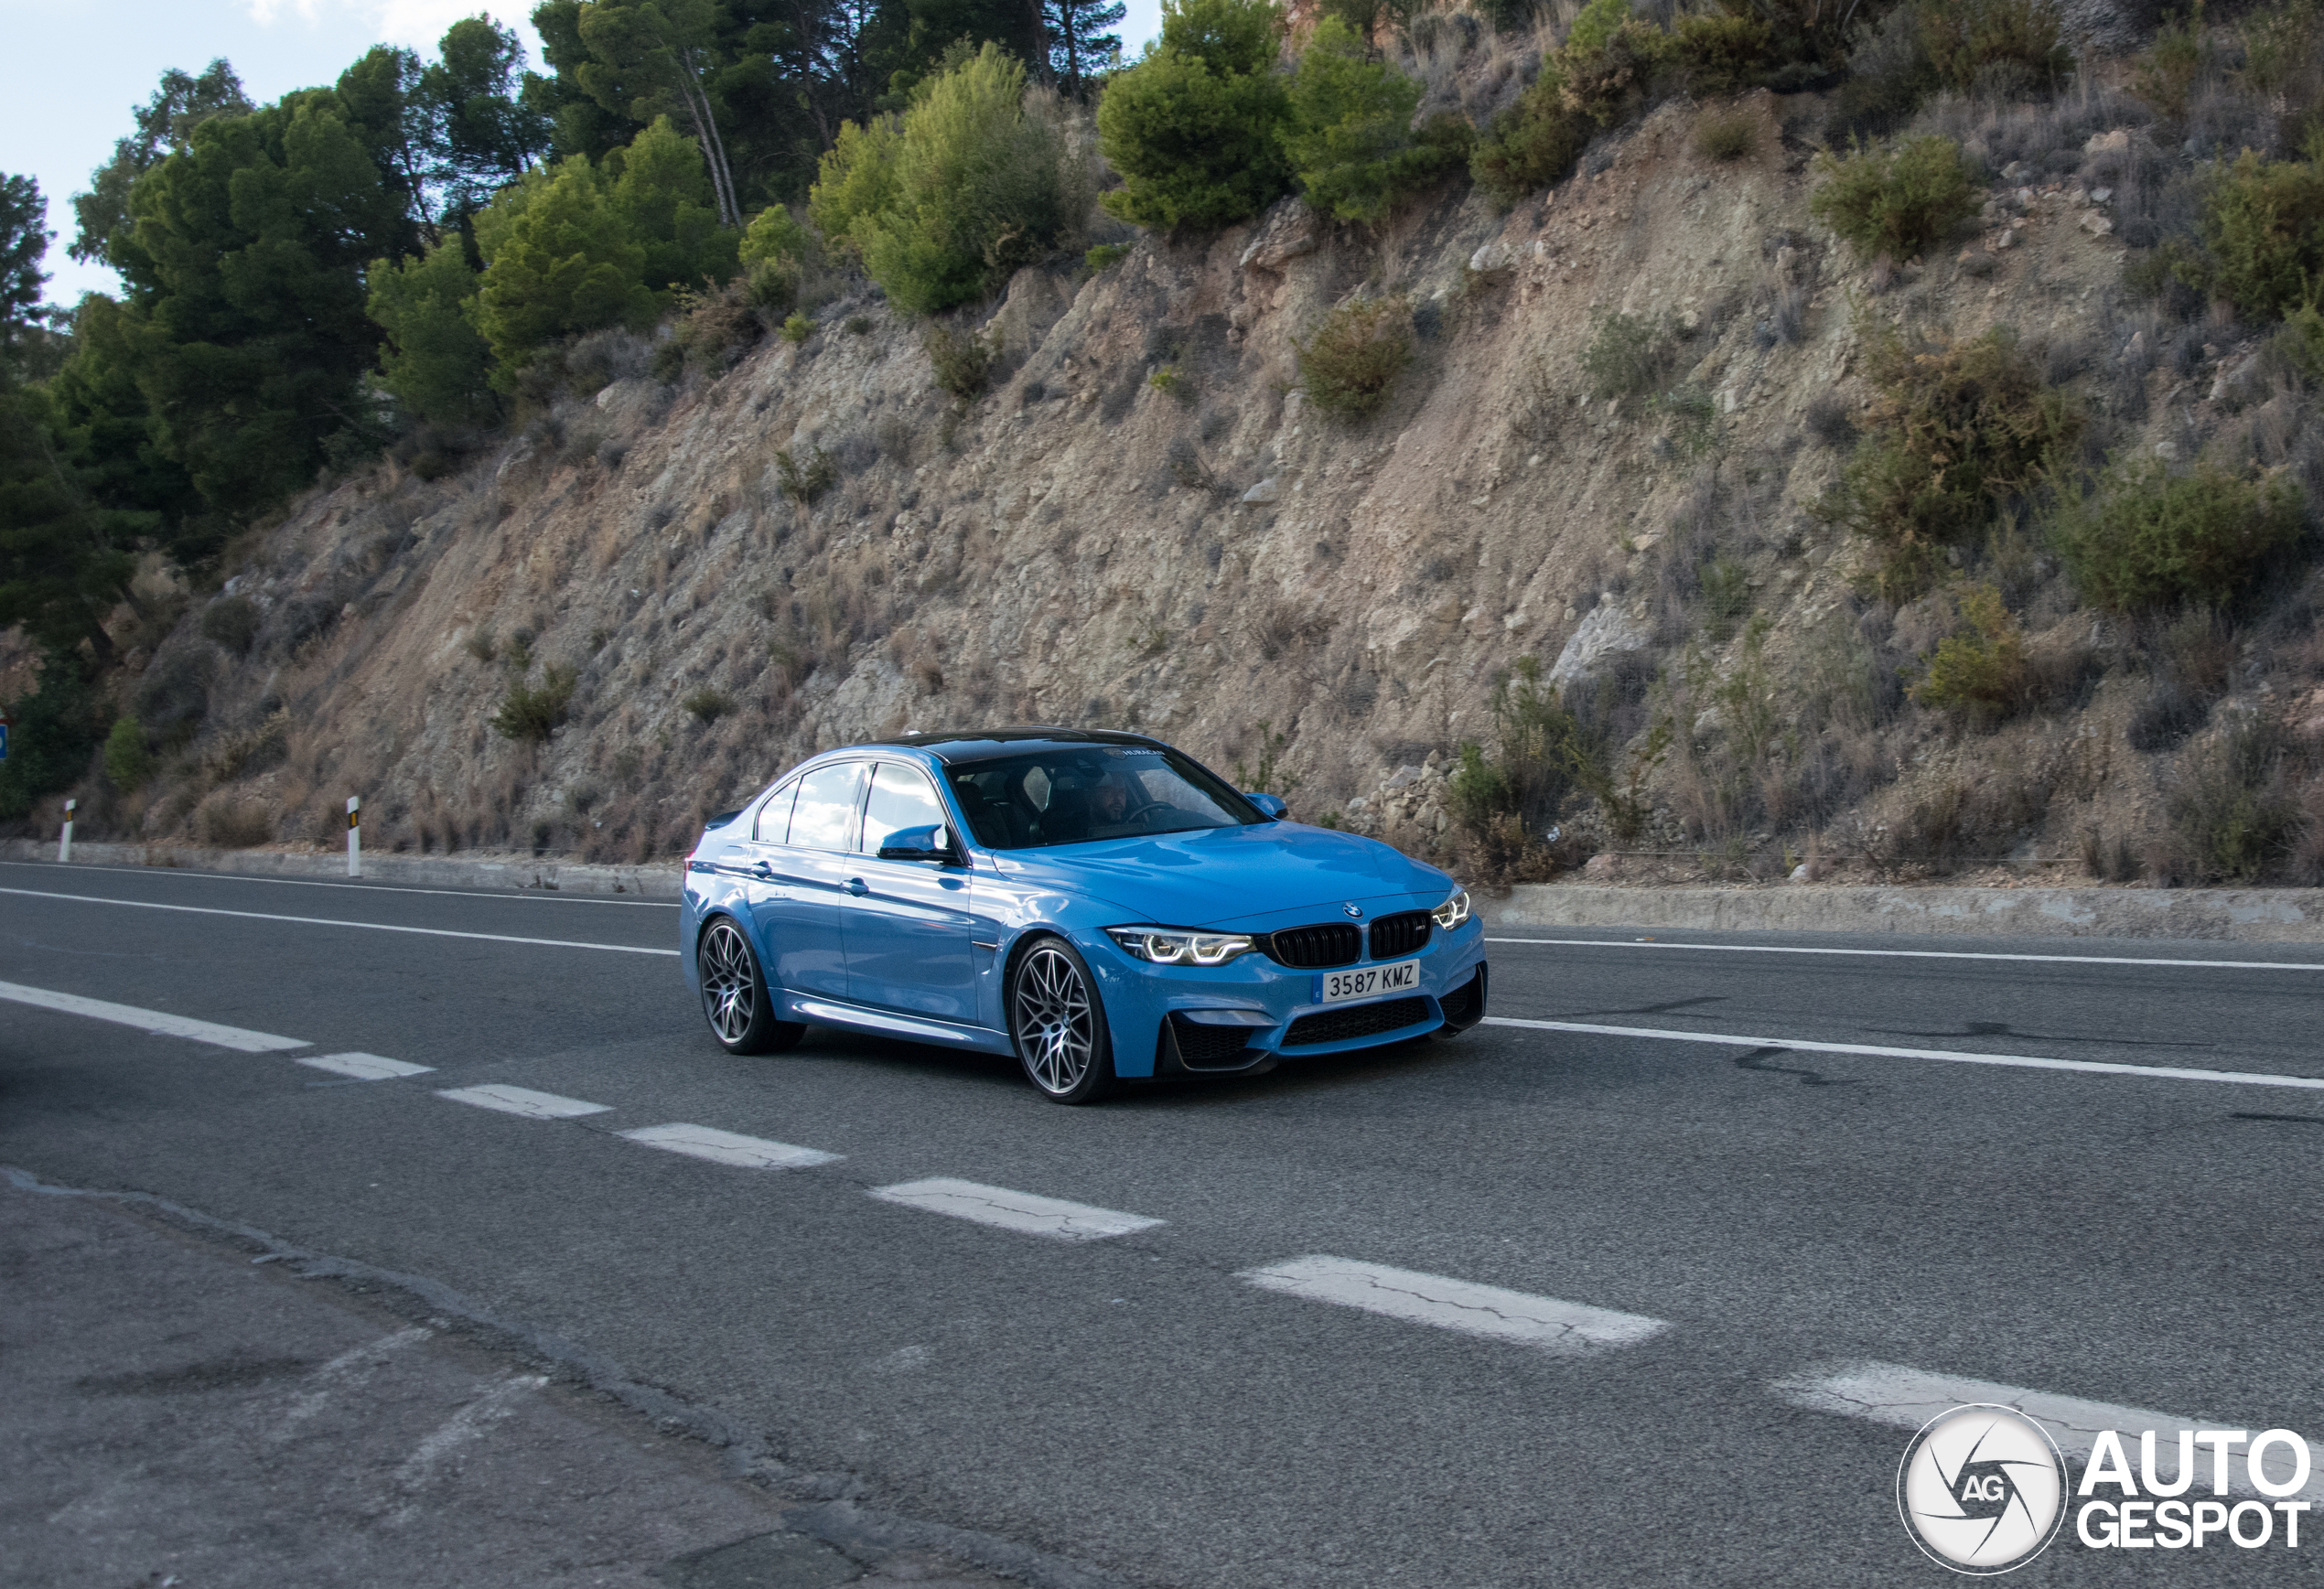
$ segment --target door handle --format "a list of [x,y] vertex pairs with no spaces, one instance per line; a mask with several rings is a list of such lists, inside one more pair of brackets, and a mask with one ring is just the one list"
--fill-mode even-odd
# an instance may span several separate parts
[[773,875],[771,865],[763,859],[755,863],[750,870],[753,875],[763,880],[771,878]]
[[863,878],[848,878],[844,885],[845,891],[854,896],[860,896],[866,895],[869,891],[868,886]]

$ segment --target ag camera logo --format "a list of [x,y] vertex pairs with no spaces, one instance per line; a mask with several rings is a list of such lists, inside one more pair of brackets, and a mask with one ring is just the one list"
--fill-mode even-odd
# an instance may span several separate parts
[[2063,1520],[2068,1481],[2063,1459],[2046,1431],[2014,1409],[1990,1403],[1955,1407],[1923,1426],[1908,1447],[1898,1473],[1898,1506],[1906,1529],[1922,1551],[1947,1568],[1970,1575],[1997,1575],[2021,1567],[2049,1547]]

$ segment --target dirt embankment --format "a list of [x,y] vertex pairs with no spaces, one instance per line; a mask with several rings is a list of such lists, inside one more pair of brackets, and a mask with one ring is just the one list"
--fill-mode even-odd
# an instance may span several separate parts
[[[813,749],[899,730],[1017,720],[1142,728],[1293,792],[1293,807],[1435,850],[1458,842],[1445,777],[1462,741],[1492,742],[1491,681],[1528,658],[1593,702],[1618,746],[1669,716],[1680,739],[1647,778],[1650,847],[1756,872],[1867,856],[1937,789],[1994,850],[2029,844],[2055,858],[2148,821],[2165,768],[2121,738],[2138,682],[2052,571],[2035,567],[2021,615],[2035,650],[2059,652],[2071,689],[1999,731],[1974,734],[1899,702],[1895,674],[1943,634],[1951,607],[1884,609],[1856,595],[1857,551],[1810,510],[1841,467],[1868,321],[2017,331],[2061,381],[2139,388],[2118,440],[2145,446],[2245,405],[2211,388],[2236,349],[2200,370],[2125,366],[2120,244],[2074,177],[2004,183],[1954,255],[1867,269],[1808,220],[1818,100],[1757,94],[1752,152],[1719,164],[1694,149],[1695,108],[1669,104],[1512,214],[1458,191],[1372,235],[1321,225],[1290,200],[1253,223],[1189,245],[1150,237],[1094,279],[1030,269],[986,317],[1006,376],[962,415],[935,386],[920,330],[867,295],[827,306],[804,347],[769,338],[720,376],[651,380],[642,345],[605,337],[575,363],[600,372],[522,434],[431,481],[390,464],[305,499],[144,659],[134,705],[174,749],[162,777],[134,796],[84,789],[91,835],[335,843],[345,796],[360,792],[373,849],[531,848],[625,862],[684,847],[698,823]],[[1296,389],[1295,346],[1333,305],[1366,293],[1411,297],[1418,356],[1381,413],[1352,424],[1312,412]],[[1603,313],[1635,315],[1673,338],[1658,398],[1592,399],[1582,363]],[[1737,678],[1763,693],[1770,722],[1740,755]],[[1561,843],[1604,846],[1604,823],[1576,797]],[[2103,136],[2103,102],[2060,136]],[[510,737],[529,707],[547,737]],[[210,615],[240,601],[249,634]]]

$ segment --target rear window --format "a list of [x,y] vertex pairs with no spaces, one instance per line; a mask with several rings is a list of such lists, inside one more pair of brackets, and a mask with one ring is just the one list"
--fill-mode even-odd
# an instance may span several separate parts
[[1024,849],[1256,823],[1267,820],[1238,793],[1189,758],[1161,746],[1079,746],[949,768],[946,774],[977,843],[992,849]]

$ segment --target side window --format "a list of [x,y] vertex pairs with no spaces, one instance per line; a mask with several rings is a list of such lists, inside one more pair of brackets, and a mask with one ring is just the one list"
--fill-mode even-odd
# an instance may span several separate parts
[[948,818],[933,787],[918,768],[897,763],[882,762],[875,774],[866,810],[861,849],[875,855],[890,835],[907,829],[948,823]]
[[866,768],[864,763],[853,762],[825,767],[810,773],[800,781],[787,841],[793,847],[829,851],[845,850],[851,846]]
[[778,789],[763,803],[756,819],[754,837],[758,842],[780,844],[786,842],[799,780],[793,779]]

